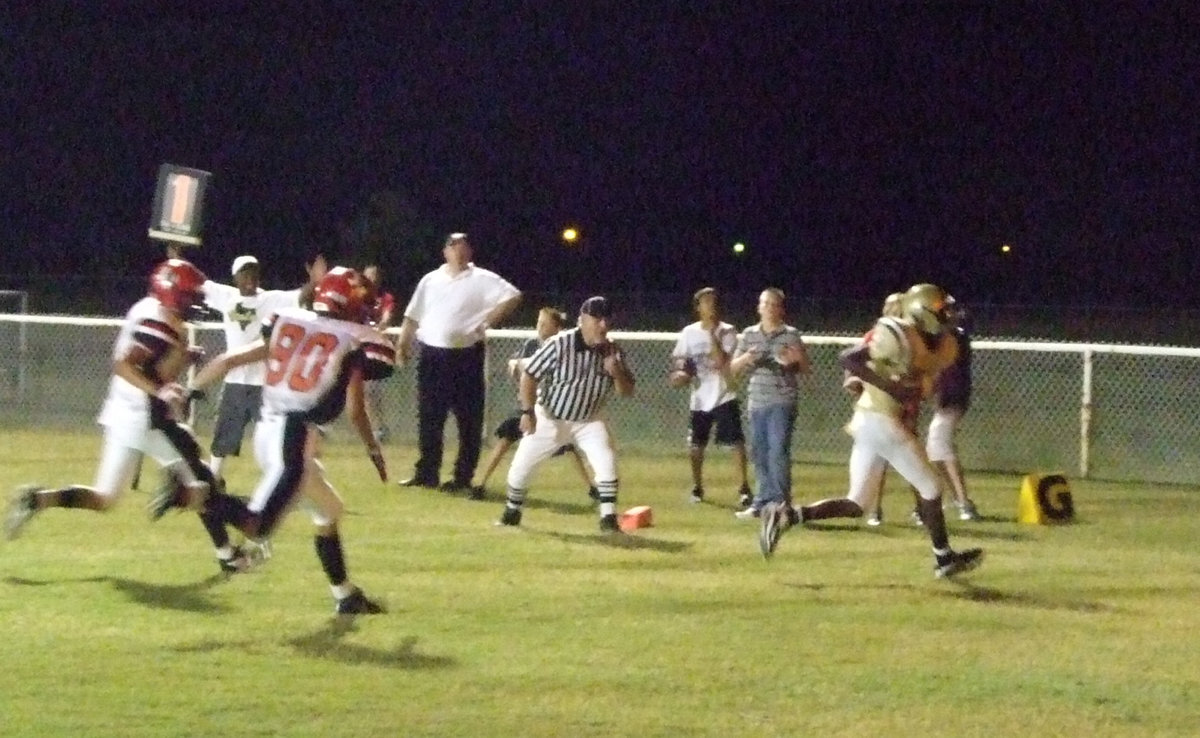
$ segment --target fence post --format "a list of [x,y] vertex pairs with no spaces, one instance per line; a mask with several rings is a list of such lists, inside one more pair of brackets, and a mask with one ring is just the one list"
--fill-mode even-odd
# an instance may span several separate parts
[[[187,321],[187,345],[186,350],[190,351],[191,347],[195,345],[196,339],[196,326],[192,323]],[[187,386],[191,387],[196,374],[196,365],[194,361],[189,361],[187,371]],[[188,403],[188,413],[187,424],[194,429],[195,423],[195,411],[196,403]]]
[[1083,364],[1080,413],[1080,440],[1079,473],[1082,478],[1086,478],[1089,472],[1090,464],[1090,435],[1092,412],[1092,376],[1094,352],[1091,348],[1085,348],[1082,353]]

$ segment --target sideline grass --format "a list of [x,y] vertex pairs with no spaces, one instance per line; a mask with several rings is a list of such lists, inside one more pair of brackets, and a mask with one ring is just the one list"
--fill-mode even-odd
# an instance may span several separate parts
[[[755,526],[732,519],[734,497],[724,457],[710,459],[710,504],[686,504],[686,459],[622,457],[622,507],[651,503],[658,523],[619,546],[600,536],[584,491],[566,463],[550,462],[539,471],[521,531],[493,529],[501,505],[379,485],[358,448],[332,443],[325,460],[350,509],[343,532],[352,578],[393,610],[385,616],[338,622],[313,551],[306,515],[294,514],[275,538],[275,558],[258,573],[222,580],[195,517],[177,514],[151,525],[141,510],[148,494],[134,491],[110,516],[54,509],[34,519],[19,540],[0,544],[0,703],[4,736],[364,736],[989,735],[1194,735],[1200,700],[1195,654],[1200,652],[1200,556],[1194,543],[1200,496],[1196,489],[1073,482],[1079,523],[1053,529],[1014,523],[1018,478],[977,474],[971,479],[985,522],[951,524],[955,544],[985,546],[985,566],[959,583],[933,580],[927,538],[907,524],[907,503],[893,479],[880,531],[850,523],[789,531],[769,564],[757,552]],[[90,481],[100,440],[96,434],[40,434],[0,433],[0,483]],[[797,498],[807,500],[842,490],[845,471],[839,467],[796,467]],[[245,491],[255,478],[250,458],[230,461],[230,483]],[[387,458],[397,477],[411,468],[412,449],[391,447]]]

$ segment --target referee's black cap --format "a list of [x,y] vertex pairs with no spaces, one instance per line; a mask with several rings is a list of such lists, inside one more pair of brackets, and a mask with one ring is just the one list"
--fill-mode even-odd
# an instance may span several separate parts
[[610,319],[613,314],[612,306],[610,302],[606,297],[600,296],[591,296],[582,303],[580,310],[580,314],[602,319]]

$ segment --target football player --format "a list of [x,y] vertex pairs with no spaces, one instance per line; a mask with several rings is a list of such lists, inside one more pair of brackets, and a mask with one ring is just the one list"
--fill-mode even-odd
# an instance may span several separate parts
[[[104,512],[117,503],[134,477],[143,453],[153,458],[184,485],[202,492],[217,484],[211,472],[200,459],[200,449],[189,428],[182,424],[179,402],[183,389],[174,381],[195,356],[187,346],[185,321],[190,309],[202,301],[206,276],[188,261],[172,257],[158,266],[151,274],[148,294],[130,308],[113,350],[113,376],[98,421],[105,429],[100,463],[93,486],[73,485],[50,490],[34,485],[22,486],[10,504],[5,522],[5,537],[15,538],[34,515],[49,507],[75,508]],[[221,522],[208,514],[201,516],[213,542],[221,569],[229,574],[248,568],[257,552],[246,546],[233,546]]]
[[951,333],[959,346],[955,361],[938,376],[935,386],[936,408],[928,429],[926,446],[927,454],[954,493],[960,520],[973,521],[981,519],[975,504],[969,497],[962,468],[958,460],[955,438],[959,425],[970,404],[972,387],[970,319],[965,310],[950,297],[948,303],[952,320]]
[[[302,289],[284,290],[263,290],[260,286],[260,263],[253,255],[243,255],[233,259],[231,271],[233,286],[206,279],[202,289],[205,304],[221,314],[226,341],[226,350],[231,351],[255,341],[261,336],[263,319],[281,308],[299,306]],[[213,436],[209,466],[216,477],[221,477],[224,460],[229,456],[239,456],[247,424],[257,421],[265,367],[259,363],[242,366],[230,372],[221,394]],[[310,273],[310,280],[314,282],[324,273],[319,267]]]
[[878,493],[880,478],[888,463],[919,491],[919,513],[932,541],[935,577],[949,577],[974,568],[982,561],[983,551],[977,548],[956,552],[950,546],[942,508],[941,491],[938,476],[904,415],[906,405],[929,395],[935,378],[956,359],[957,343],[950,333],[946,293],[933,284],[918,284],[907,290],[902,301],[903,319],[881,317],[871,332],[870,338],[842,352],[838,359],[844,369],[864,383],[848,428],[854,439],[849,465],[850,484],[846,497],[799,508],[776,504],[764,509],[760,540],[764,556],[771,556],[783,531],[792,525],[829,517],[858,517]]
[[[375,287],[375,299],[369,309],[369,323],[382,333],[391,327],[395,316],[395,298],[393,294],[382,290],[382,280],[381,267],[373,264],[363,268],[361,275]],[[390,436],[390,429],[385,418],[384,385],[380,380],[371,380],[366,383],[366,408],[377,440],[382,444],[387,442]]]
[[156,518],[170,508],[204,505],[252,540],[268,539],[297,496],[302,494],[316,528],[315,549],[334,596],[337,614],[372,614],[384,612],[383,607],[371,600],[349,579],[337,523],[344,510],[342,499],[327,480],[318,457],[319,426],[334,421],[347,406],[351,423],[358,433],[382,480],[387,481],[386,465],[364,408],[364,381],[387,377],[393,372],[395,357],[390,341],[366,323],[373,298],[371,284],[352,269],[335,266],[315,286],[312,309],[287,308],[264,320],[263,337],[255,343],[222,355],[199,371],[188,391],[192,396],[236,367],[258,361],[267,361],[260,416],[254,435],[255,456],[263,473],[248,504],[222,493],[200,500],[182,478],[166,488],[152,505]]

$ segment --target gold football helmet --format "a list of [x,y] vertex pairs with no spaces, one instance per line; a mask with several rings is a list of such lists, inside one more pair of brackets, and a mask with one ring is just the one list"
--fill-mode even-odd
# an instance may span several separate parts
[[923,333],[930,335],[939,335],[947,329],[950,317],[948,309],[949,297],[943,289],[933,284],[923,283],[912,286],[903,296],[903,314]]
[[884,317],[902,318],[904,316],[903,307],[903,303],[904,293],[899,292],[889,294],[885,299],[882,307],[881,314]]

